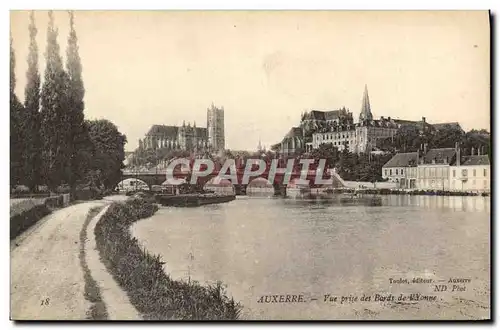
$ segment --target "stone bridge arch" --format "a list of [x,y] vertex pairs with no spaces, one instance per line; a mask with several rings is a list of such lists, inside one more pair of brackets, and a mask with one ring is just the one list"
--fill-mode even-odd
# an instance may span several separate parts
[[271,183],[266,177],[261,176],[257,177],[251,177],[246,188],[246,195],[252,196],[273,196],[275,193],[275,185],[272,181]]
[[213,191],[218,193],[227,194],[235,194],[236,192],[236,187],[231,181],[227,179],[221,178],[219,176],[216,176],[204,181],[203,189],[209,191]]
[[136,178],[126,178],[121,181],[117,184],[117,188],[122,191],[134,190],[143,189],[149,189],[151,188],[149,184],[143,180]]

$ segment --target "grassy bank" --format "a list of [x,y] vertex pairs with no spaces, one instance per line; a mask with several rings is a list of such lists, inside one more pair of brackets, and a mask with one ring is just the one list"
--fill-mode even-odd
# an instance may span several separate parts
[[87,314],[87,319],[92,320],[106,320],[108,317],[106,307],[102,299],[99,288],[96,282],[92,277],[86,260],[85,247],[85,243],[87,240],[87,228],[92,219],[102,210],[104,206],[99,206],[91,209],[88,214],[81,231],[80,232],[80,251],[79,256],[80,264],[83,270],[85,283],[85,294],[84,292],[85,299],[92,303],[91,307]]
[[133,199],[123,203],[115,203],[111,205],[106,213],[98,222],[95,229],[97,247],[102,260],[108,270],[119,284],[127,293],[132,303],[145,320],[233,320],[238,319],[242,307],[232,299],[228,298],[221,283],[213,285],[203,286],[197,283],[173,280],[163,271],[163,263],[160,256],[152,255],[145,250],[141,248],[136,238],[132,237],[129,228],[134,222],[151,216],[158,210],[157,206],[141,199]]

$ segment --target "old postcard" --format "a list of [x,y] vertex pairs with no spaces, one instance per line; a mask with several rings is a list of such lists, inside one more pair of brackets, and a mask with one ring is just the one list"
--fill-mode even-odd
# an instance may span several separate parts
[[10,319],[16,320],[491,320],[491,251],[490,16],[488,11],[10,11]]

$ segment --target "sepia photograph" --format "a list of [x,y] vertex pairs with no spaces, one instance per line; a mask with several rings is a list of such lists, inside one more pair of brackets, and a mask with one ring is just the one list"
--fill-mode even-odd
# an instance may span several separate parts
[[10,321],[448,321],[491,321],[491,206],[492,177],[491,28],[493,15],[487,10],[422,11],[244,10],[10,10],[10,20],[10,224]]

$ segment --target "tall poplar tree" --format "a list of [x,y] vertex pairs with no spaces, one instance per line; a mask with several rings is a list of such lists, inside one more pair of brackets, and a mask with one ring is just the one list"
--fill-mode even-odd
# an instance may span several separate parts
[[60,54],[60,49],[57,41],[58,31],[54,26],[54,20],[52,11],[49,12],[49,22],[47,32],[46,65],[41,96],[41,130],[40,130],[43,147],[42,157],[43,161],[44,179],[52,192],[63,182],[67,182],[69,159],[69,144],[71,133],[70,117],[68,114],[68,77],[64,70],[62,60]]
[[19,101],[15,93],[16,80],[15,73],[15,55],[12,43],[12,37],[10,37],[10,184],[12,188],[21,182],[22,177],[23,157],[23,146],[22,139],[23,139],[20,125],[22,120],[21,115],[23,110],[23,106]]
[[27,84],[25,88],[25,109],[23,119],[24,145],[25,147],[24,162],[25,184],[33,191],[40,182],[41,160],[40,122],[39,114],[40,102],[40,85],[41,83],[38,65],[38,48],[36,40],[37,30],[35,23],[34,11],[30,15],[29,33],[30,39],[28,62],[28,68],[26,74],[27,80]]
[[69,147],[70,164],[69,167],[69,183],[73,191],[74,190],[77,180],[82,179],[86,173],[89,166],[88,162],[91,151],[91,143],[86,124],[84,120],[84,97],[85,91],[82,76],[82,69],[81,60],[79,55],[78,42],[74,24],[74,15],[71,10],[69,13],[70,27],[70,32],[68,37],[67,58],[66,68],[69,80],[68,97],[68,115],[70,116],[71,132]]

